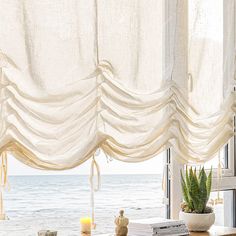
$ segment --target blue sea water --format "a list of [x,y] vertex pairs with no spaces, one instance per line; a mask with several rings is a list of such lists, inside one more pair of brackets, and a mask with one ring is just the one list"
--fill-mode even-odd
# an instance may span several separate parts
[[[9,179],[11,187],[10,191],[4,194],[5,202],[5,209],[10,220],[27,219],[52,219],[53,217],[60,218],[77,219],[90,214],[90,198],[89,177],[80,175],[68,176],[64,175],[56,176],[10,176]],[[165,216],[165,209],[162,203],[163,194],[161,188],[161,175],[104,175],[101,180],[102,183],[100,192],[95,193],[95,214],[98,225],[97,232],[110,232],[114,227],[114,216],[118,215],[119,209],[124,209],[126,216],[132,219]]]

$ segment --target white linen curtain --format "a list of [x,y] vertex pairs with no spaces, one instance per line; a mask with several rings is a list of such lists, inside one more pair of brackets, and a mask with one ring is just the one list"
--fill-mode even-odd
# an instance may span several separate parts
[[[188,71],[192,83],[188,95],[190,104],[195,108],[198,113],[197,119],[195,125],[202,123],[201,128],[193,132],[189,132],[189,141],[198,149],[192,148],[197,152],[199,156],[205,156],[205,160],[210,159],[219,148],[226,144],[233,134],[233,120],[235,109],[235,99],[234,88],[235,82],[234,78],[235,62],[235,27],[234,22],[235,12],[235,1],[211,0],[203,1],[205,0],[188,0]],[[197,134],[197,139],[192,140],[192,133]]]
[[[177,10],[182,0],[171,2],[177,6],[176,11],[166,19],[164,13],[165,1],[161,0],[22,0],[0,0],[1,98],[1,119],[0,152],[9,151],[26,164],[36,168],[49,169],[67,169],[79,165],[94,155],[97,148],[101,148],[105,153],[121,161],[134,162],[142,161],[155,156],[167,148],[172,147],[178,158],[184,162],[203,162],[212,158],[223,145],[234,135],[233,126],[233,117],[235,110],[235,97],[232,84],[234,77],[227,78],[227,93],[222,94],[224,82],[222,67],[222,38],[213,38],[223,35],[217,21],[221,23],[223,0],[206,0],[190,1],[189,11],[198,7],[189,22],[189,71],[192,84],[188,92],[183,85],[188,81],[188,75],[177,78],[173,72],[176,68],[176,58],[183,55],[175,49],[177,40],[188,43],[188,39],[178,39],[177,33],[182,27]],[[171,25],[171,43],[163,40],[167,24]],[[166,47],[170,47],[169,66],[164,66],[163,59]],[[208,10],[214,11],[215,1],[218,7],[210,16],[206,14]],[[205,1],[209,3],[209,9],[204,8]],[[208,32],[216,22],[214,32]]]

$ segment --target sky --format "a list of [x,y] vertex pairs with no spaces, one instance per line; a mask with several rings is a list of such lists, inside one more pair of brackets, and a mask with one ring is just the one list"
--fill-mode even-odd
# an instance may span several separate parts
[[[101,153],[96,159],[99,165],[100,169],[102,175],[113,174],[162,174],[163,170],[163,155],[160,155],[150,160],[139,163],[126,163],[119,161],[113,160],[108,163],[105,155]],[[34,169],[25,165],[17,160],[13,156],[9,155],[8,162],[8,171],[9,175],[76,175],[87,175],[90,173],[90,169],[91,159],[81,165],[71,170],[61,171],[46,171]]]

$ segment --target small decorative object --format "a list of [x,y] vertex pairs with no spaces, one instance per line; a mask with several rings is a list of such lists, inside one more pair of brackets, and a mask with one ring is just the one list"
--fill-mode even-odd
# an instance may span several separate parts
[[116,227],[115,232],[116,232],[116,236],[127,236],[128,232],[128,227],[127,227],[129,223],[129,219],[125,217],[124,216],[124,210],[120,210],[119,214],[120,212],[119,218],[118,216],[115,220]]
[[57,231],[43,230],[42,230],[38,232],[38,236],[57,236]]
[[215,220],[215,215],[212,208],[207,205],[211,191],[212,179],[212,169],[207,177],[204,167],[200,169],[198,175],[195,167],[194,171],[191,166],[190,171],[186,167],[185,179],[181,171],[181,179],[182,189],[184,201],[181,206],[181,210],[179,216],[179,218],[185,222],[188,227],[189,231],[207,231],[214,224]]
[[89,235],[91,234],[91,229],[92,221],[90,217],[84,217],[86,218],[81,218],[80,220],[81,228],[81,232],[84,236],[84,234]]

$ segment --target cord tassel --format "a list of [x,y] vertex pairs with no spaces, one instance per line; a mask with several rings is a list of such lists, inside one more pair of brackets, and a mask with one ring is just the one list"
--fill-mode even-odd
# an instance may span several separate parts
[[222,178],[222,170],[223,165],[220,158],[220,152],[219,150],[218,157],[218,162],[217,177],[217,198],[215,200],[215,205],[219,204],[223,204],[223,200],[224,199],[220,198],[220,185]]

